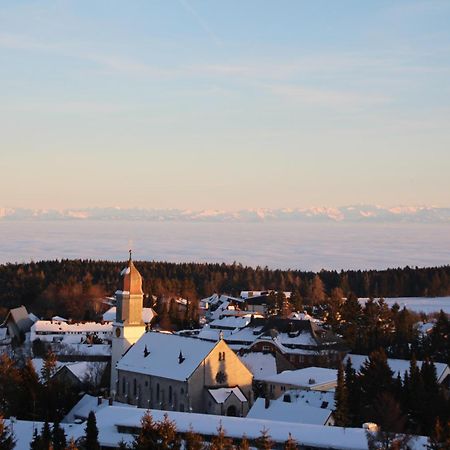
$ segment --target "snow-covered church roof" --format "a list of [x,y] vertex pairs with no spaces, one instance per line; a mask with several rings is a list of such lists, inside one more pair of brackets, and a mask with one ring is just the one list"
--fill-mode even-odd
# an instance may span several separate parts
[[148,332],[143,335],[129,350],[117,364],[117,369],[182,381],[187,380],[199,365],[213,349],[217,344],[217,342],[210,342],[188,337],[184,337],[177,335],[155,332]]

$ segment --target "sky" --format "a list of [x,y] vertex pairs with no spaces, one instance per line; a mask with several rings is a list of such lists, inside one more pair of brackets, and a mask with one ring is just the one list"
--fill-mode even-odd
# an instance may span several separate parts
[[450,1],[372,1],[299,1],[232,0],[222,1],[169,0],[158,1],[70,0],[52,1],[0,0],[0,207],[63,208],[106,206],[158,208],[225,209],[333,206],[357,204],[450,206]]

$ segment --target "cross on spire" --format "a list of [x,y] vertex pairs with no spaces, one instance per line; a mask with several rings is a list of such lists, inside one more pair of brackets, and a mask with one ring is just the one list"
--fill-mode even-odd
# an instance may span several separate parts
[[132,251],[130,248],[129,253],[129,259],[131,262],[132,256]]

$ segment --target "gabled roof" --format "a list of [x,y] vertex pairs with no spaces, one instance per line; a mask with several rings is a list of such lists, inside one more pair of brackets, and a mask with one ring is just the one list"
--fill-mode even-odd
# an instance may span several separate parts
[[16,308],[10,309],[6,318],[4,322],[4,326],[9,320],[13,320],[16,325],[22,333],[28,332],[33,324],[33,322],[30,318],[25,306],[21,306]]
[[117,364],[117,369],[127,371],[140,373],[175,380],[184,381],[188,379],[195,370],[214,348],[219,342],[211,342],[198,339],[165,333],[153,332],[146,333],[134,344]]
[[239,401],[243,402],[247,402],[247,399],[238,386],[233,388],[224,388],[208,389],[208,391],[213,398],[216,403],[221,404],[225,403],[228,398],[232,395],[235,395]]

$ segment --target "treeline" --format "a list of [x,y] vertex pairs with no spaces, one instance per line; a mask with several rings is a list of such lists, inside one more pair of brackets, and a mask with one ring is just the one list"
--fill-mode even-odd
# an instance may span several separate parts
[[[242,290],[259,290],[268,289],[294,291],[304,304],[318,303],[326,299],[336,287],[346,295],[352,292],[359,297],[438,296],[450,295],[450,265],[432,268],[402,268],[377,271],[322,271],[318,273],[293,270],[272,270],[260,267],[255,268],[234,264],[143,262],[135,262],[144,279],[144,291],[148,298],[177,295],[193,300],[208,296],[215,292],[237,295]],[[23,264],[6,264],[0,266],[0,315],[8,309],[23,304],[32,311],[39,315],[63,314],[76,319],[86,318],[98,312],[99,306],[94,300],[112,293],[121,286],[120,271],[125,263],[106,261],[80,260],[63,260],[34,262]]]
[[[381,348],[371,353],[368,359],[358,372],[352,365],[351,359],[347,360],[346,366],[338,369],[338,381],[335,393],[336,406],[335,415],[336,425],[347,427],[360,427],[364,422],[376,423],[385,434],[384,439],[391,439],[395,433],[400,433],[430,436],[430,441],[437,445],[428,448],[450,448],[445,446],[450,443],[450,403],[445,387],[438,384],[435,365],[427,358],[419,368],[415,358],[411,358],[409,370],[403,374],[396,374],[390,369],[385,352]],[[393,446],[381,448],[399,448]]]

